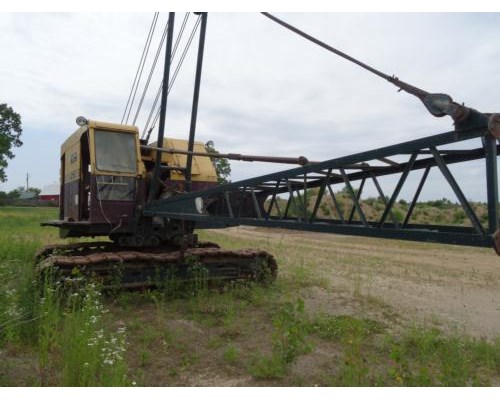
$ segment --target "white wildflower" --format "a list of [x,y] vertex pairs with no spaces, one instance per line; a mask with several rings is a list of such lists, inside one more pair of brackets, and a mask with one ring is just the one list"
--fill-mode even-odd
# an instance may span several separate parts
[[9,317],[13,317],[15,318],[20,316],[21,314],[22,308],[21,310],[19,309],[14,305],[13,306],[7,309],[7,314]]

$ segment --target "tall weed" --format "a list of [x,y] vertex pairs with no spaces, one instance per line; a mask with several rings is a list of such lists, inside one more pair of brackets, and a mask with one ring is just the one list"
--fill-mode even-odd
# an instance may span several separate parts
[[38,341],[38,354],[40,382],[44,387],[52,384],[51,379],[54,365],[51,361],[51,354],[59,348],[59,330],[61,318],[61,297],[62,295],[61,286],[55,278],[55,270],[51,268],[46,270],[38,284],[37,297],[37,301],[35,305],[35,314],[38,321],[37,327]]
[[260,358],[255,361],[250,367],[250,371],[253,376],[263,378],[278,378],[283,377],[286,373],[290,364],[299,356],[312,350],[313,346],[307,339],[308,330],[308,326],[304,309],[304,302],[299,297],[295,303],[289,302],[285,303],[276,315],[273,321],[274,331],[272,337],[272,352],[271,356]]
[[62,382],[63,386],[123,386],[127,383],[126,376],[127,369],[124,358],[127,343],[125,326],[121,326],[113,331],[109,330],[106,325],[106,315],[109,311],[102,305],[101,294],[94,284],[89,284],[75,291],[69,295],[67,306],[61,332],[62,370],[63,371]]

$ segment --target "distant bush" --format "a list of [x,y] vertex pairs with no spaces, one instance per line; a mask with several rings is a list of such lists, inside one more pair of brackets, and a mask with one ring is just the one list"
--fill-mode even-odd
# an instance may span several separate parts
[[368,198],[362,201],[364,202],[364,203],[369,205],[371,206],[375,205],[374,204],[377,200],[375,198],[371,197],[369,198]]
[[324,215],[327,216],[331,215],[331,213],[330,209],[326,203],[321,203],[320,208]]
[[393,213],[395,217],[398,222],[403,222],[404,218],[404,215],[402,211],[398,209],[393,209]]
[[[469,225],[468,219],[460,204],[456,203],[444,197],[440,199],[417,202],[413,211],[411,218],[411,222],[416,224],[461,225]],[[375,196],[362,199],[360,201],[364,214],[369,221],[377,221],[385,209],[388,197]],[[335,192],[335,197],[340,208],[345,213],[344,217],[347,218],[354,205],[346,185],[339,191]],[[330,195],[326,193],[323,198],[319,206],[322,217],[337,217],[336,207],[334,208],[333,200]],[[408,201],[402,198],[396,201],[392,208],[392,212],[399,223],[403,222],[410,205]],[[486,224],[488,220],[486,203],[468,201],[482,224]],[[290,203],[288,216],[292,218],[303,217],[304,211],[301,202],[303,196],[299,197],[295,196],[295,201]],[[307,216],[310,216],[316,200],[309,190],[307,194],[308,206]],[[280,203],[280,208],[284,210],[287,202],[283,199]],[[359,222],[359,215],[355,210],[353,220]],[[386,222],[392,222],[392,218],[390,215]],[[356,194],[357,189],[353,190]]]
[[452,219],[453,223],[463,223],[466,217],[466,216],[465,212],[461,209],[458,209],[454,211]]
[[441,208],[450,208],[448,207],[454,204],[448,199],[444,198],[443,198],[439,200],[427,201],[425,204],[432,207]]

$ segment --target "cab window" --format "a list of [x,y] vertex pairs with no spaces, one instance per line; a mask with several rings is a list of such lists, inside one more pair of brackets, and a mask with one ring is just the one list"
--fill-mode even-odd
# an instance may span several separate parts
[[95,142],[96,164],[97,169],[101,171],[116,172],[133,173],[137,172],[135,135],[130,133],[95,130]]

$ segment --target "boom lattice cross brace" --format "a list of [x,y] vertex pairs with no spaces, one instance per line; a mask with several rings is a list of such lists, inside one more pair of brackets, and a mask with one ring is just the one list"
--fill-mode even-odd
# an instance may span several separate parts
[[[301,230],[422,241],[489,247],[494,246],[499,252],[498,234],[494,235],[499,229],[497,161],[499,146],[495,138],[490,135],[486,126],[463,130],[453,131],[360,153],[220,186],[212,189],[177,196],[147,204],[143,213],[147,216],[159,216],[196,221],[199,228],[245,225],[287,228]],[[461,208],[470,222],[469,226],[418,224],[411,223],[411,217],[429,173],[433,169],[438,171],[454,192]],[[480,159],[484,160],[487,195],[488,218],[486,224],[481,223],[448,166]],[[386,206],[378,220],[369,220],[363,211],[360,200],[365,184],[372,181]],[[409,177],[415,175],[418,170],[423,170],[419,183],[403,220],[399,222],[394,214],[394,206]],[[350,210],[343,210],[332,188],[340,184],[352,201]],[[392,175],[399,178],[393,192],[387,198],[379,178]],[[334,205],[330,218],[318,217],[318,209],[328,196]],[[464,150],[450,150],[443,146],[468,141],[479,143],[477,147]],[[314,193],[315,199],[312,208],[308,207],[312,189],[316,189]],[[389,157],[404,156],[408,159],[403,162],[396,162]],[[358,191],[354,190],[352,183],[359,181]],[[283,197],[287,202],[283,208]]]

